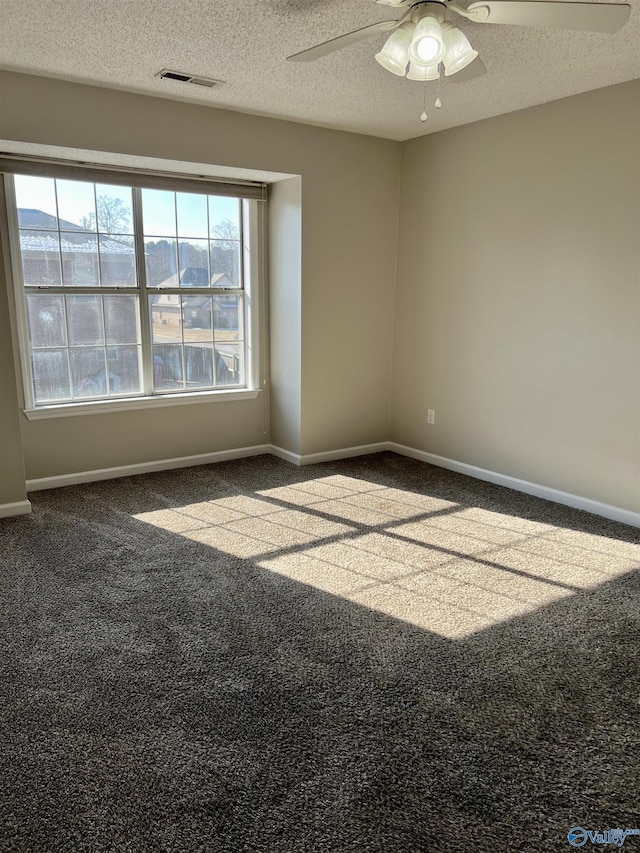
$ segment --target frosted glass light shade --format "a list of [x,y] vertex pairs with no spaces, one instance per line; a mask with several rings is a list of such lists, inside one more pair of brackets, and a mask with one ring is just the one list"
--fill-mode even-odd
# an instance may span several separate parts
[[439,79],[440,73],[438,63],[430,66],[420,66],[410,61],[409,70],[406,76],[407,79],[419,81],[429,81]]
[[398,76],[404,76],[409,59],[408,52],[412,37],[412,26],[407,24],[403,24],[391,34],[380,52],[375,55],[376,61],[385,69]]
[[417,23],[414,32],[409,48],[409,60],[418,66],[431,66],[438,63],[444,58],[445,46],[442,32],[439,22],[431,16],[426,16]]
[[446,47],[446,52],[443,61],[445,68],[445,75],[450,76],[461,70],[471,63],[478,55],[477,51],[473,50],[469,42],[464,34],[460,30],[448,23],[444,23],[442,29],[444,40]]

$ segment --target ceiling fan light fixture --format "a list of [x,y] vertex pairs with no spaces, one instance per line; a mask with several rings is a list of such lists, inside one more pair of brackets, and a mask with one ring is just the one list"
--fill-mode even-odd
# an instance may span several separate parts
[[398,76],[404,76],[409,60],[409,47],[411,43],[413,30],[413,26],[407,23],[402,25],[391,34],[380,52],[375,55],[376,61],[385,69]]
[[458,29],[446,21],[442,26],[442,29],[446,50],[443,62],[445,69],[445,76],[451,76],[466,67],[478,56],[478,52],[472,48],[466,36]]
[[442,30],[439,22],[434,17],[427,15],[419,20],[415,28],[409,48],[409,60],[419,66],[431,66],[440,62],[443,58],[446,51]]
[[406,75],[407,79],[418,81],[430,81],[439,79],[440,75],[439,63],[428,66],[423,66],[417,65],[413,62],[410,62],[409,66],[409,70]]

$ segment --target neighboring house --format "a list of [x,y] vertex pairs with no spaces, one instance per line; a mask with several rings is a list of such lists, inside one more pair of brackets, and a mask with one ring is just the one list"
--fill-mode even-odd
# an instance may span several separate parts
[[[168,288],[183,287],[206,287],[210,286],[208,278],[208,271],[206,267],[195,267],[191,266],[181,269],[177,275],[175,273],[162,281],[156,286],[161,288],[164,287]],[[227,286],[232,286],[232,283],[227,279],[228,282]],[[226,286],[224,284],[214,286]]]
[[[208,269],[199,267],[187,267],[159,282],[158,288],[183,288],[185,293],[161,293],[152,298],[152,320],[154,331],[154,366],[156,382],[162,384],[182,375],[182,365],[174,361],[177,357],[175,344],[163,342],[162,327],[182,327],[193,330],[210,330],[213,325],[216,330],[235,330],[239,328],[238,299],[236,293],[208,295],[204,294],[188,295],[188,287],[209,287]],[[185,348],[184,367],[186,379],[205,384],[212,381],[208,373],[210,366],[206,353],[206,345],[196,331],[183,334],[183,342],[190,345]],[[216,342],[214,349],[216,384],[236,384],[240,377],[238,356],[221,342]],[[223,272],[211,276],[210,287],[227,288],[237,291],[232,282]]]
[[[189,296],[187,301],[183,306],[181,317],[180,298],[177,294],[163,294],[153,299],[154,321],[156,317],[163,325],[183,323],[186,328],[211,328],[211,309],[212,297],[207,295]],[[231,293],[228,297],[223,294],[216,294],[213,298],[216,328],[238,329],[238,302],[235,294]],[[207,269],[201,268],[187,267],[161,282],[158,288],[193,287],[205,287],[209,286]],[[234,289],[231,280],[223,273],[216,273],[211,276],[210,287]]]
[[[25,283],[35,285],[89,285],[101,283],[108,286],[134,284],[135,267],[133,242],[124,237],[113,237],[109,235],[99,235],[80,226],[36,209],[19,208],[20,243],[23,261],[23,272]],[[58,223],[60,230],[59,237],[57,231]]]

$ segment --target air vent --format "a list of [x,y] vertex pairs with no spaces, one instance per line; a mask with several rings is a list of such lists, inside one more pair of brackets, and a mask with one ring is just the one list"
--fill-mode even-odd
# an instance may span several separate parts
[[221,85],[223,81],[197,76],[165,69],[156,74],[155,76],[161,79],[168,79],[201,86],[211,88]]

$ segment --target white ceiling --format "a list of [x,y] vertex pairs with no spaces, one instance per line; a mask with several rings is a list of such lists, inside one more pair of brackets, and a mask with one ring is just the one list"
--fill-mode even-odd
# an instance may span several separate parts
[[[96,84],[401,140],[640,77],[640,0],[631,0],[631,18],[622,30],[612,35],[472,23],[449,13],[479,52],[489,72],[483,77],[458,85],[447,79],[426,84],[399,78],[382,69],[373,58],[387,37],[382,33],[311,63],[289,63],[285,57],[325,40],[381,20],[399,17],[399,12],[365,0],[117,0],[0,0],[0,67]],[[155,78],[163,67],[223,80],[225,85],[212,90]],[[428,122],[419,122],[426,92]],[[441,110],[432,109],[440,84]]]

